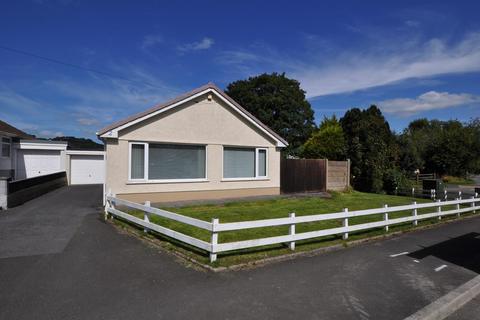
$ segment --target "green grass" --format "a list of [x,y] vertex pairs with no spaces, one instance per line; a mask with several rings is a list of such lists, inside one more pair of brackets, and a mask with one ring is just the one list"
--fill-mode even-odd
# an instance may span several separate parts
[[[252,220],[287,217],[290,212],[295,212],[297,216],[340,212],[345,208],[352,210],[368,209],[381,207],[385,204],[392,206],[411,204],[413,199],[405,197],[355,192],[332,193],[332,198],[307,197],[289,198],[281,197],[269,200],[231,202],[223,204],[196,205],[181,207],[161,207],[166,210],[210,222],[214,218],[219,218],[221,222],[234,222]],[[232,252],[220,254],[215,266],[227,266],[284,254],[291,252],[282,244],[239,250]],[[288,226],[280,226],[225,232],[219,233],[219,243],[229,242],[284,235],[288,234]],[[153,215],[149,218],[152,222],[208,242],[211,236],[208,231]],[[344,242],[339,235],[320,238],[297,242],[297,251],[304,251]],[[161,239],[170,241],[169,248],[179,251],[203,263],[208,263],[208,255],[200,250],[178,242],[174,240],[159,236]],[[339,219],[309,223],[296,224],[296,233],[298,233],[342,226],[342,221]],[[350,234],[350,240],[353,240],[385,234],[382,228]],[[382,215],[373,215],[348,219],[351,225],[382,220]],[[390,219],[400,217],[409,216],[413,213],[410,211],[390,213]],[[391,231],[405,230],[411,227],[411,223],[391,227]],[[130,214],[143,218],[143,213],[139,211],[129,211]],[[429,219],[432,221],[422,221],[419,225],[434,223],[437,219]],[[418,214],[435,211],[433,209],[418,210]],[[415,199],[418,203],[431,201],[429,200]]]
[[444,183],[459,185],[474,185],[475,183],[475,181],[474,180],[462,177],[450,176],[444,176],[442,179]]

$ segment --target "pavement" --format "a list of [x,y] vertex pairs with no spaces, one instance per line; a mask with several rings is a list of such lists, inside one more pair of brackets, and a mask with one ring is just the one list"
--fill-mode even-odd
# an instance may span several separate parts
[[[333,252],[276,263],[254,269],[219,273],[205,272],[186,267],[172,256],[149,246],[135,238],[119,232],[109,224],[103,222],[101,212],[101,186],[68,186],[54,191],[19,207],[0,213],[0,319],[247,319],[399,319],[403,319],[480,274],[480,216],[442,225],[436,228],[414,232]],[[475,319],[479,313],[478,304],[473,301],[453,315],[451,319]]]
[[463,307],[446,318],[448,320],[459,320],[472,319],[470,320],[479,319],[480,317],[480,296],[477,296],[477,297],[473,299]]

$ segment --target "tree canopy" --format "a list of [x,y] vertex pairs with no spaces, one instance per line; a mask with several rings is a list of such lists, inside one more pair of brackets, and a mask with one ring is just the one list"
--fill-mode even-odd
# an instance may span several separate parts
[[409,179],[417,169],[424,173],[433,173],[445,175],[465,176],[469,173],[480,173],[480,119],[474,119],[466,123],[455,120],[444,121],[421,118],[412,121],[402,133],[397,134],[391,130],[389,124],[378,107],[373,105],[366,109],[353,108],[347,111],[339,121],[336,117],[324,118],[317,130],[314,121],[314,113],[298,81],[287,78],[283,73],[264,74],[244,80],[235,81],[227,86],[226,93],[288,141],[289,146],[286,150],[287,154],[307,158],[326,158],[332,160],[351,159],[351,179],[353,187],[361,191],[380,192],[391,192],[397,188],[409,188],[411,183]]
[[400,157],[399,166],[407,170],[412,172],[417,169],[423,172],[434,173],[442,175],[447,174],[451,175],[464,176],[469,172],[478,172],[480,169],[479,163],[480,149],[480,127],[478,119],[465,124],[457,120],[442,121],[436,120],[419,119],[411,122],[410,124],[398,138],[401,152]]
[[344,116],[340,120],[346,139],[346,151],[347,157],[351,159],[351,169],[353,186],[359,190],[368,191],[379,192],[383,190],[383,184],[384,176],[388,169],[391,169],[396,156],[395,137],[391,131],[388,123],[383,116],[380,110],[374,104],[370,108],[363,110],[356,108],[347,111]]
[[272,73],[251,77],[246,80],[240,80],[229,84],[226,89],[226,93],[260,120],[288,141],[289,145],[285,151],[289,154],[294,155],[298,154],[300,146],[307,140],[316,128],[314,121],[314,112],[310,104],[306,99],[305,92],[301,89],[298,81],[286,77],[285,74]]
[[305,158],[324,158],[332,160],[345,160],[346,154],[346,148],[344,135],[342,127],[336,117],[334,116],[330,118],[325,117],[318,130],[316,130],[303,146],[301,150],[300,155]]

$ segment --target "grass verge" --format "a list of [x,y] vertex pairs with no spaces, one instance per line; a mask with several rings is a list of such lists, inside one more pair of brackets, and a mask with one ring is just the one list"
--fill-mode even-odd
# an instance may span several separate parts
[[457,185],[474,185],[475,183],[475,181],[471,179],[462,177],[452,176],[444,176],[443,178],[442,176],[442,181],[445,183]]
[[[338,212],[347,207],[350,211],[363,209],[378,208],[386,204],[393,206],[411,204],[413,200],[405,197],[354,192],[346,193],[333,193],[331,198],[310,197],[284,198],[246,202],[241,201],[222,204],[194,205],[177,208],[161,207],[163,209],[210,222],[211,218],[219,218],[221,222],[231,222],[286,217],[291,212],[295,212],[297,216],[306,215]],[[216,262],[210,264],[208,254],[202,250],[198,249],[162,235],[152,233],[145,235],[141,229],[123,221],[114,220],[123,227],[132,227],[138,229],[138,234],[160,239],[165,249],[179,252],[185,257],[213,267],[229,267],[293,253],[284,244],[280,244],[240,250],[219,254]],[[381,236],[387,234],[382,228],[351,233],[348,241],[342,240],[341,236],[329,236],[296,242],[296,252],[304,252],[335,245],[347,245],[351,241]],[[288,226],[280,226],[219,233],[219,242],[229,242],[276,236],[288,234]],[[156,216],[151,216],[150,221],[174,230],[207,241],[211,238],[208,231]],[[339,219],[311,223],[297,224],[296,229],[297,233],[330,228],[341,226],[343,222]],[[352,218],[348,221],[352,225],[382,220],[382,214]],[[389,233],[400,232],[412,229],[411,222],[399,225],[391,226]],[[389,214],[391,219],[412,215],[411,210]],[[419,221],[419,227],[427,226],[438,222],[437,218]],[[143,212],[131,210],[130,214],[143,218]],[[434,208],[418,210],[418,214],[433,212]],[[422,200],[416,199],[417,202],[430,202],[430,200]],[[452,218],[443,218],[447,220]]]

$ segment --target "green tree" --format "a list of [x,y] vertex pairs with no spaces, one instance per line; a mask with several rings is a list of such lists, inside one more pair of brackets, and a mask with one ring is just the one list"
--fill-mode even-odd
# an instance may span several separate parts
[[363,111],[357,108],[352,109],[346,112],[344,116],[340,120],[345,136],[347,148],[347,156],[351,161],[352,183],[355,188],[362,191],[381,192],[384,188],[384,176],[388,170],[392,168],[397,160],[397,148],[394,134],[391,131],[388,123],[383,116],[380,110],[374,104],[371,107]]
[[295,155],[299,153],[299,148],[310,136],[315,129],[314,114],[310,104],[306,99],[305,94],[297,80],[287,78],[284,74],[273,73],[271,74],[264,74],[244,80],[240,80],[229,84],[226,89],[226,93],[260,120],[288,141],[289,145],[286,149],[287,154]]
[[451,175],[464,176],[469,172],[480,172],[480,166],[479,158],[480,154],[480,127],[478,119],[474,119],[468,123],[464,124],[456,120],[445,121],[420,119],[411,122],[399,138],[399,142],[401,147],[400,166],[407,171],[411,171],[418,169],[426,173],[436,173],[442,175],[447,174]]
[[305,158],[324,158],[332,160],[345,160],[346,152],[345,140],[343,130],[339,122],[335,116],[331,118],[325,117],[318,130],[313,133],[303,146],[301,150],[300,155]]

